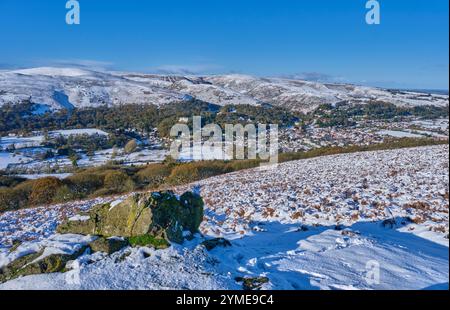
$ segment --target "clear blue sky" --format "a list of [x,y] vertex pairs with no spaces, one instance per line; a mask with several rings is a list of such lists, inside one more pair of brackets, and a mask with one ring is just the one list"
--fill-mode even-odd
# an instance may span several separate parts
[[263,76],[302,76],[313,79],[349,82],[387,87],[448,89],[449,53],[449,0],[381,0],[381,26],[370,26],[365,23],[365,0],[122,0],[79,0],[81,7],[81,26],[69,26],[65,24],[65,0],[0,0],[0,68],[58,65],[88,65],[118,70],[147,72],[242,73]]

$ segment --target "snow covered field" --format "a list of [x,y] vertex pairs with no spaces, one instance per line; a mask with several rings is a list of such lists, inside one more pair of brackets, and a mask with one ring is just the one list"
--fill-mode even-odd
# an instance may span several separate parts
[[[177,193],[199,184],[206,205],[205,219],[201,227],[202,234],[182,245],[176,245],[166,250],[155,251],[147,248],[125,249],[108,257],[102,254],[86,255],[78,259],[68,273],[24,277],[0,285],[1,289],[238,289],[242,287],[235,277],[267,277],[270,281],[263,285],[263,289],[446,289],[449,281],[448,239],[449,229],[449,203],[448,198],[449,170],[448,145],[408,149],[338,155],[285,163],[272,170],[254,169],[216,177],[176,189]],[[0,266],[10,259],[8,249],[14,239],[27,240],[22,250],[50,243],[57,249],[73,246],[73,238],[69,240],[53,235],[58,222],[98,203],[102,200],[10,212],[0,215]],[[199,243],[213,237],[224,237],[231,241],[232,247],[220,247],[209,252]],[[375,281],[369,276],[374,269],[379,270],[379,281]],[[71,281],[74,276],[81,281]]]
[[389,130],[381,130],[383,131],[379,131],[378,134],[388,136],[399,138],[419,138],[423,137],[423,136],[419,134],[415,134],[403,131]]
[[0,170],[5,169],[10,165],[13,164],[20,164],[25,163],[30,161],[32,160],[26,157],[7,152],[0,152]]
[[[0,137],[0,145],[4,150],[14,145],[15,149],[30,148],[39,146],[43,143],[45,139],[43,135],[37,134],[39,135],[27,137],[12,136],[4,137]],[[51,131],[48,133],[50,137],[55,137],[62,136],[66,138],[72,136],[89,135],[93,135],[108,136],[108,133],[98,129],[90,129],[87,128],[83,129],[77,129],[61,130]]]
[[[5,150],[0,152],[0,170],[7,169],[20,172],[18,174],[30,179],[35,179],[42,175],[56,174],[47,169],[54,167],[60,169],[65,173],[57,173],[62,177],[73,168],[72,160],[67,156],[56,156],[46,159],[39,158],[38,154],[45,154],[46,151],[51,151],[56,154],[58,150],[49,148],[44,146],[45,139],[43,133],[35,132],[35,136],[26,137],[14,136],[0,137],[0,150]],[[167,154],[166,150],[160,148],[160,144],[152,144],[150,143],[135,152],[127,155],[122,148],[114,149],[108,149],[96,151],[92,156],[88,156],[84,150],[78,150],[79,159],[77,163],[79,167],[86,167],[101,166],[112,160],[123,162],[124,165],[137,165],[163,161]],[[66,138],[83,135],[94,136],[92,135],[107,136],[110,134],[102,130],[93,128],[83,128],[81,129],[72,129],[51,131],[47,134],[51,137],[57,137],[62,136]]]
[[17,175],[17,177],[19,177],[30,180],[34,180],[42,178],[50,177],[54,177],[60,179],[64,179],[71,176],[73,174],[69,173],[62,173],[58,174],[34,174],[26,175],[28,174],[21,175]]
[[86,128],[84,129],[78,129],[60,130],[52,131],[48,134],[51,136],[61,136],[65,137],[83,135],[95,135],[106,136],[110,135],[106,132],[98,129]]
[[4,149],[11,148],[13,145],[15,149],[30,148],[39,146],[44,142],[44,138],[41,134],[37,136],[27,137],[19,137],[15,136],[7,137],[0,137],[0,146]]

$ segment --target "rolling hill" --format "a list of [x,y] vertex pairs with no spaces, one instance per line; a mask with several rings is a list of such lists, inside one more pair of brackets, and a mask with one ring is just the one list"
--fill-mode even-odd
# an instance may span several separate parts
[[241,75],[203,76],[177,76],[114,72],[101,72],[75,68],[59,68],[44,67],[9,71],[0,71],[0,106],[6,103],[13,103],[29,99],[34,103],[47,106],[53,109],[67,109],[99,106],[104,105],[141,104],[153,104],[159,106],[172,102],[177,102],[194,98],[217,105],[242,104],[256,105],[267,104],[284,107],[293,111],[308,112],[325,103],[332,104],[343,102],[362,104],[375,101],[389,102],[399,106],[417,106],[424,105],[447,106],[449,101],[448,95],[409,91],[391,90],[346,84],[331,84],[280,78],[263,78]]

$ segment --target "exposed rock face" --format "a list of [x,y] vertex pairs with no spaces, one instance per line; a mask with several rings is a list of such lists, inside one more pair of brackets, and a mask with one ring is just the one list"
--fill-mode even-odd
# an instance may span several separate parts
[[119,251],[125,247],[129,245],[128,241],[124,239],[114,238],[108,238],[101,237],[94,241],[89,244],[90,249],[94,252],[103,252],[108,254],[109,255]]
[[[151,246],[157,249],[163,249],[170,246],[169,241],[183,244],[185,232],[192,234],[197,232],[203,219],[203,199],[195,193],[187,192],[180,197],[176,196],[172,191],[146,194],[134,194],[124,201],[105,204],[96,206],[86,213],[78,215],[68,220],[57,228],[57,232],[61,234],[70,234],[92,236],[95,240],[80,244],[71,252],[59,254],[51,249],[44,248],[38,252],[22,256],[12,261],[7,265],[0,269],[0,283],[22,276],[37,274],[63,272],[68,262],[76,259],[85,253],[88,249],[93,252],[103,252],[109,255],[119,251],[128,246]],[[17,242],[9,251],[14,253],[21,244]]]
[[59,272],[63,271],[69,261],[74,260],[86,252],[87,247],[84,246],[79,248],[78,250],[71,254],[58,254],[44,255],[45,253],[44,249],[37,253],[30,254],[22,257],[12,262],[0,270],[0,283],[2,283],[21,276]]
[[231,242],[223,238],[215,238],[217,239],[213,239],[205,241],[201,244],[209,251],[210,251],[217,247],[228,247],[232,246]]
[[266,277],[265,277],[243,278],[239,277],[235,279],[238,282],[242,282],[243,290],[249,291],[252,290],[260,290],[264,284],[268,283],[269,281],[270,280]]
[[192,233],[197,232],[203,218],[203,201],[200,196],[191,192],[187,192],[178,198],[172,191],[146,194],[134,194],[125,201],[118,203],[111,203],[97,206],[87,213],[74,220],[69,220],[59,226],[57,231],[62,234],[73,233],[71,234],[94,235],[109,237],[118,236],[127,238],[148,235],[164,238],[170,241],[178,243],[182,243],[184,239],[183,235],[183,231],[188,231]]

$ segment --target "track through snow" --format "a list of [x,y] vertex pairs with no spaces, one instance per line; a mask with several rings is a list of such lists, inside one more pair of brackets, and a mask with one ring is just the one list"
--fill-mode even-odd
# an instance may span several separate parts
[[[255,169],[212,178],[175,190],[182,191],[189,187],[199,185],[206,204],[205,220],[201,228],[203,236],[197,235],[194,240],[159,251],[144,248],[126,249],[109,257],[102,254],[86,255],[78,260],[74,270],[68,273],[24,277],[0,285],[0,289],[240,289],[235,277],[267,276],[270,281],[262,289],[448,289],[449,275],[448,244],[448,182],[449,170],[448,145],[419,148],[329,156],[281,164],[276,170],[262,171]],[[8,247],[13,239],[30,239],[23,247],[46,243],[60,220],[94,204],[81,203],[11,212],[0,215],[0,264],[8,255]],[[231,240],[233,246],[207,251],[200,244],[203,240],[219,236]],[[372,281],[371,277],[374,266],[379,266],[379,281]],[[382,223],[387,219],[396,219],[392,228],[388,222]],[[70,280],[74,274],[80,278],[79,282]]]

